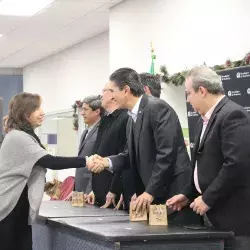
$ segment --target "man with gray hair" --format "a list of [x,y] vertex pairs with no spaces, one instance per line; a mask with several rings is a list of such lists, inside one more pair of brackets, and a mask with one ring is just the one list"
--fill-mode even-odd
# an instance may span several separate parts
[[[87,127],[83,132],[81,138],[78,152],[78,156],[85,157],[91,155],[96,139],[100,121],[101,117],[104,112],[102,105],[101,97],[96,95],[90,95],[92,96],[85,97],[82,103],[82,107],[81,114]],[[80,169],[76,169],[75,178],[75,190],[81,192],[88,194],[92,191],[91,178],[91,172],[86,168],[82,168]]]
[[181,194],[174,196],[167,201],[167,205],[175,210],[180,210],[190,202],[190,207],[198,214],[203,215],[205,224],[218,229],[234,231],[236,238],[236,250],[250,250],[250,218],[249,214],[250,198],[250,142],[249,138],[250,130],[250,116],[243,108],[230,100],[225,96],[220,76],[210,68],[202,66],[193,69],[187,74],[185,83],[187,100],[198,113],[202,116],[197,125],[197,136],[195,142],[193,161],[193,165],[194,171],[192,181],[186,190]]

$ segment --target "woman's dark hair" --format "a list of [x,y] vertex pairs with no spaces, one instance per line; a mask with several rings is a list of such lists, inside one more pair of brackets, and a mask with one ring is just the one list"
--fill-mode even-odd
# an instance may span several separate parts
[[13,97],[9,103],[9,108],[8,119],[6,127],[7,130],[13,129],[22,130],[28,130],[33,129],[32,125],[30,123],[27,119],[29,116],[41,106],[41,97],[38,95],[25,92],[23,92]]

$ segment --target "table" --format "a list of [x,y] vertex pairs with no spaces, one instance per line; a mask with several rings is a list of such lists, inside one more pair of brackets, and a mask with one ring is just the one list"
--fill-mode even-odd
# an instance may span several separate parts
[[[147,250],[201,250],[233,250],[234,233],[230,232],[218,231],[205,228],[193,229],[188,229],[183,227],[173,226],[150,226],[145,222],[130,222],[127,213],[123,211],[114,211],[110,209],[100,209],[96,207],[87,206],[79,210],[79,208],[72,208],[69,203],[54,202],[42,204],[40,216],[37,224],[33,228],[33,245],[34,250],[83,250],[97,249],[106,250],[112,249]],[[72,209],[74,211],[69,213],[68,209]],[[61,217],[52,217],[57,214]],[[77,214],[77,216],[72,215]]]
[[99,207],[91,205],[86,204],[84,207],[72,207],[71,202],[67,201],[44,201],[46,202],[42,202],[39,213],[40,219],[43,218],[47,219],[48,218],[57,218],[78,217],[94,217],[102,215],[103,217],[108,216],[126,216],[129,214],[126,212],[121,210],[115,211],[111,209],[100,209]]

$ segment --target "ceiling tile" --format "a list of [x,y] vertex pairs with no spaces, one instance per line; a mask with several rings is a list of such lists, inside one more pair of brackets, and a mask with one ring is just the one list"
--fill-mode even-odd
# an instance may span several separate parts
[[109,9],[122,0],[58,0],[53,3],[51,7],[32,17],[6,17],[0,16],[0,33],[7,34],[7,35],[0,39],[0,67],[22,67],[33,62],[50,55],[84,40],[109,29]]

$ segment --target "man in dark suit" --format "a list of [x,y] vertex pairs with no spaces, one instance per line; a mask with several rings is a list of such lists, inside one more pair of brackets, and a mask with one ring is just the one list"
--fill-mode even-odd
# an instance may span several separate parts
[[[156,97],[156,98],[160,98],[161,92],[161,82],[159,77],[158,76],[147,73],[141,73],[140,75],[140,79],[144,89],[145,94]],[[133,179],[133,173],[131,169],[127,169],[121,172],[122,177],[123,191],[125,209],[128,210],[129,208],[129,203],[132,197],[136,193],[136,189],[135,191],[134,186],[132,183]]]
[[[154,203],[163,203],[174,194],[179,192],[184,187],[184,183],[176,183],[177,176],[184,172],[184,168],[190,168],[188,179],[191,178],[191,169],[178,117],[172,107],[162,100],[144,94],[143,87],[138,73],[132,69],[128,68],[121,68],[114,72],[110,77],[110,84],[109,88],[113,90],[114,98],[119,106],[119,108],[128,108],[130,117],[127,128],[128,142],[128,150],[118,155],[112,156],[108,158],[99,158],[96,156],[92,156],[92,164],[87,165],[91,170],[98,172],[107,166],[112,171],[122,170],[131,165],[133,172],[135,188],[137,197],[134,210],[138,213],[146,209],[146,207],[154,201]],[[186,164],[182,165],[177,165],[177,161],[178,151],[180,146],[182,146],[186,157]]]
[[[114,99],[112,91],[107,83],[102,91],[102,106],[106,111],[106,115],[101,118],[101,119],[96,141],[92,151],[93,154],[97,154],[103,157],[110,156],[108,155],[118,154],[124,150],[126,143],[126,128],[128,117],[126,110],[117,110],[117,104]],[[121,172],[112,173],[105,169],[102,173],[97,174],[93,173],[92,176],[92,189],[93,191],[88,198],[88,202],[92,204],[94,203],[105,208],[112,206],[119,208],[122,201],[121,195],[123,191],[122,183]]]
[[[83,132],[80,142],[79,147],[78,156],[85,157],[91,155],[97,135],[97,133],[101,117],[103,113],[103,109],[101,105],[101,98],[98,96],[87,96],[83,101],[82,109],[81,114],[87,127]],[[76,169],[75,178],[75,191],[83,192],[88,194],[92,190],[91,185],[90,179],[91,173],[87,168]]]
[[250,116],[243,108],[230,100],[225,96],[220,76],[217,75],[212,69],[205,67],[199,67],[191,70],[187,76],[185,84],[186,88],[187,100],[202,117],[198,123],[197,128],[197,136],[194,149],[193,172],[193,177],[191,182],[187,189],[181,194],[175,196],[167,201],[167,205],[179,211],[191,201],[190,207],[197,213],[204,216],[205,223],[218,229],[234,231],[236,235],[236,249],[250,249],[250,218],[249,214],[250,198],[250,142],[249,138],[250,130]]
[[[181,187],[183,183],[187,183],[191,178],[191,165],[189,157],[187,157],[187,152],[186,147],[184,144],[180,144],[178,149],[178,153],[176,165],[179,166],[183,166],[183,172],[176,177],[175,181],[175,185],[177,185]],[[159,76],[158,75],[154,75],[147,73],[142,73],[141,72],[140,77],[141,82],[144,87],[144,91],[147,95],[157,97],[155,98],[160,98],[162,88],[161,87],[161,81]],[[187,207],[178,213],[173,213],[173,211],[167,211],[172,214],[169,217],[169,223],[174,224],[186,224],[184,225],[191,224],[202,224],[202,219],[197,215],[188,207]]]

